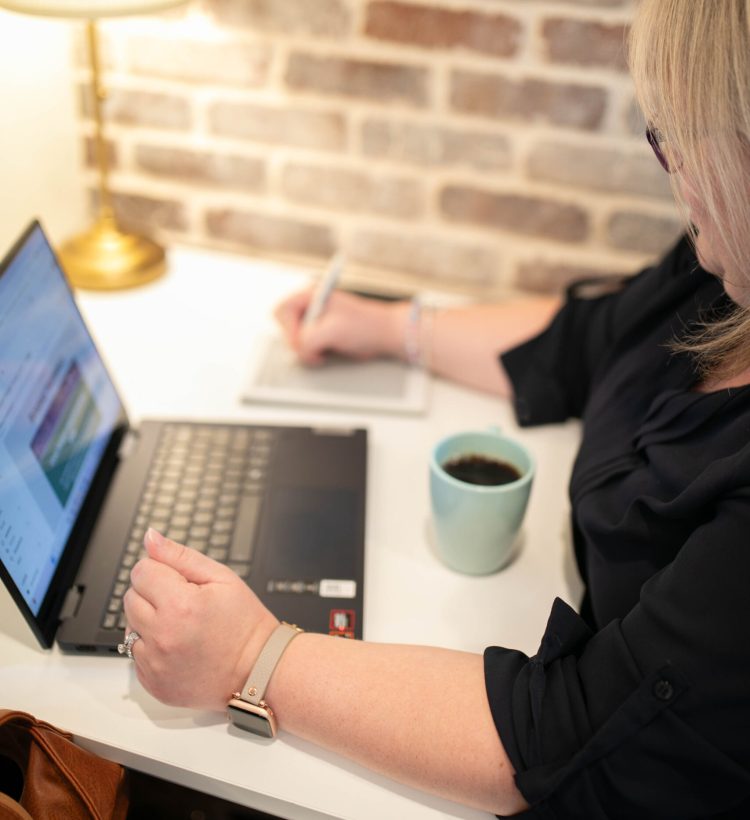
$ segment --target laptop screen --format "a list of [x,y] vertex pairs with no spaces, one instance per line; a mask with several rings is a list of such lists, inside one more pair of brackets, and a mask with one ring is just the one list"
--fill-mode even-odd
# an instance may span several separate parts
[[38,614],[65,546],[122,409],[121,404],[81,318],[56,257],[37,222],[0,271],[0,558],[32,613]]

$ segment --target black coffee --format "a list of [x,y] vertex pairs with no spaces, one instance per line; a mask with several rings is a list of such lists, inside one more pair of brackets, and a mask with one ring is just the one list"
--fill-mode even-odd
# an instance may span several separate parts
[[520,471],[513,465],[499,460],[473,454],[458,457],[450,460],[442,465],[444,470],[455,479],[477,485],[492,486],[506,484],[518,480],[521,476]]

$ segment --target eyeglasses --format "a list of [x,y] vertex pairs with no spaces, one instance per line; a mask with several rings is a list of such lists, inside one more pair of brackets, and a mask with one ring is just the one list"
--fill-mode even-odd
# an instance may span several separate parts
[[663,136],[659,130],[653,127],[649,126],[646,131],[646,137],[658,160],[666,172],[670,175],[674,170],[671,165],[670,162],[665,155],[660,145],[664,140]]

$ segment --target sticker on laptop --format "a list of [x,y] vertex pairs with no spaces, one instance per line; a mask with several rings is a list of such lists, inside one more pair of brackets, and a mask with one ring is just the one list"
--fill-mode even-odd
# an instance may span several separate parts
[[302,594],[318,594],[318,583],[313,581],[282,579],[271,579],[267,581],[266,591],[270,593],[276,592]]
[[333,634],[337,632],[346,632],[354,630],[356,614],[354,610],[342,609],[331,609],[329,616],[329,633]]
[[356,581],[352,580],[330,579],[322,579],[319,584],[319,593],[320,597],[329,598],[356,598],[357,586]]

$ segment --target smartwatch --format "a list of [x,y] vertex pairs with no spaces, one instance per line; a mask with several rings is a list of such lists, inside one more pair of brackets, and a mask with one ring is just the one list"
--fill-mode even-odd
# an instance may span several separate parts
[[253,734],[267,738],[275,738],[277,731],[277,723],[273,711],[263,698],[270,679],[281,657],[291,640],[304,631],[297,626],[282,622],[276,628],[269,638],[261,651],[251,672],[241,691],[233,693],[228,705],[228,718],[232,724]]

